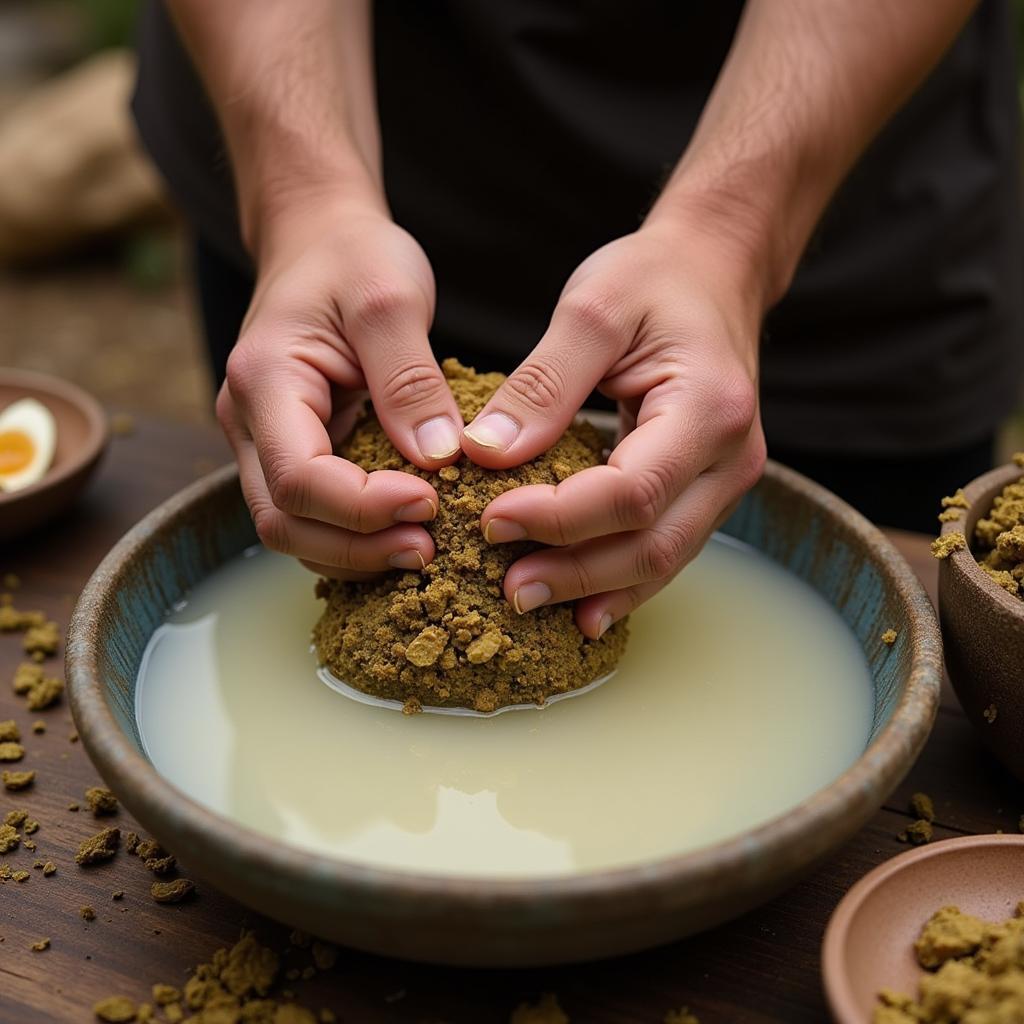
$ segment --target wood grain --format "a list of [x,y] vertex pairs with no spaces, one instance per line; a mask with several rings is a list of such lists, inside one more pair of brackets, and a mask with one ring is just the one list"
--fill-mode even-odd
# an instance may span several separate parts
[[[667,1009],[689,1004],[704,1024],[809,1023],[828,1019],[819,981],[819,944],[829,914],[850,885],[873,866],[905,849],[895,836],[910,820],[905,807],[911,793],[923,788],[934,796],[939,820],[936,836],[1015,829],[1022,806],[1013,784],[983,750],[948,692],[934,732],[917,765],[874,820],[820,869],[782,898],[710,933],[654,951],[601,964],[529,972],[451,970],[418,966],[343,951],[335,970],[293,985],[305,1006],[333,1008],[341,1020],[361,1024],[448,1022],[452,1024],[504,1024],[517,1003],[554,990],[574,1024],[660,1024]],[[147,894],[152,877],[139,860],[120,853],[112,863],[79,869],[72,860],[78,842],[101,826],[87,811],[69,812],[66,805],[99,781],[80,744],[70,742],[71,723],[66,704],[32,715],[4,682],[0,686],[0,719],[15,717],[26,736],[26,765],[39,771],[37,786],[22,796],[0,792],[0,811],[22,805],[41,822],[37,854],[22,850],[2,859],[29,870],[37,855],[58,864],[56,876],[0,885],[0,1024],[90,1021],[92,1002],[111,993],[146,1000],[152,982],[183,983],[188,968],[235,940],[242,925],[254,926],[266,943],[284,949],[287,931],[214,892],[203,890],[194,902],[176,907],[157,906]],[[16,604],[42,610],[65,625],[79,588],[114,541],[152,506],[229,456],[216,430],[140,420],[133,436],[117,438],[96,482],[77,510],[42,533],[0,551],[0,572],[15,571],[23,580]],[[934,594],[935,569],[924,537],[894,535],[899,546]],[[21,656],[18,636],[0,636],[0,679],[8,680]],[[28,944],[45,935],[53,942],[49,952],[32,953]],[[98,911],[95,922],[85,923],[77,911],[86,903]],[[48,722],[45,735],[33,736],[29,724],[38,717]],[[124,830],[136,827],[122,810],[115,821]],[[114,890],[125,890],[123,902],[111,900]]]

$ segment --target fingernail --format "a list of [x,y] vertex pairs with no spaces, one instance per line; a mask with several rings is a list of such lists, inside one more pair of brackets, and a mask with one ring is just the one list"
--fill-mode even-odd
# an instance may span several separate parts
[[502,413],[490,413],[475,420],[465,428],[465,434],[478,444],[485,447],[503,451],[510,447],[515,440],[520,430],[520,425],[510,417]]
[[606,632],[613,622],[613,617],[608,613],[604,613],[599,622],[597,636],[598,640]]
[[394,515],[394,519],[399,522],[422,522],[431,520],[436,517],[437,510],[434,503],[425,498],[417,499],[398,508]]
[[413,548],[399,551],[392,554],[388,557],[388,562],[392,567],[406,570],[421,571],[425,570],[425,563],[423,557],[417,549]]
[[440,416],[425,421],[416,428],[415,433],[418,446],[425,458],[433,460],[448,458],[460,448],[459,432],[453,421],[448,416]]
[[512,542],[525,539],[528,532],[517,522],[504,518],[496,517],[489,521],[484,530],[485,540],[490,544]]
[[532,582],[523,585],[516,590],[513,600],[513,604],[517,613],[522,614],[542,605],[551,599],[552,593],[549,587],[541,582]]

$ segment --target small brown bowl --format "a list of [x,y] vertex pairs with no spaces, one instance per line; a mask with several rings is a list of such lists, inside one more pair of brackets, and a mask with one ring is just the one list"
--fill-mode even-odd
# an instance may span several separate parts
[[851,888],[835,910],[825,932],[822,957],[823,980],[829,1006],[836,1024],[869,1024],[880,988],[889,988],[914,996],[922,970],[914,958],[913,945],[923,925],[936,910],[949,904],[985,920],[998,921],[1013,916],[1017,904],[1024,898],[1024,835],[989,834],[945,840],[903,853],[872,870]]
[[[938,588],[941,625],[947,670],[960,703],[975,728],[990,750],[1021,782],[1024,778],[1024,600],[999,587],[978,565],[970,548],[952,554],[940,563]],[[1001,466],[975,479],[963,489],[969,505],[961,519],[943,524],[941,535],[963,532],[971,546],[976,523],[989,512],[994,497],[1008,484],[1022,478],[1024,470],[1015,465]]]
[[57,427],[56,446],[53,463],[45,475],[37,482],[20,490],[8,493],[0,492],[0,542],[8,541],[43,524],[68,506],[77,496],[98,464],[109,439],[107,419],[101,406],[92,396],[71,383],[52,376],[16,369],[0,368],[0,410],[18,399],[29,397],[41,402],[53,414]]

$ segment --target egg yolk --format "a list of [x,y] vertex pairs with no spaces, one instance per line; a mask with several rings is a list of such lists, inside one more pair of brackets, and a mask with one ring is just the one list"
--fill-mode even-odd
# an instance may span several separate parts
[[10,475],[21,471],[29,465],[35,453],[35,446],[30,436],[22,431],[9,430],[0,433],[0,477]]

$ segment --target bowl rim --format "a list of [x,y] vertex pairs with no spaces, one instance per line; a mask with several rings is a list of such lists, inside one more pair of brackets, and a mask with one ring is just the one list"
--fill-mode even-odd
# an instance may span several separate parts
[[[964,575],[968,581],[987,596],[1010,615],[1024,620],[1024,601],[1021,597],[1011,594],[993,580],[981,568],[974,555],[970,536],[965,528],[966,522],[971,521],[971,535],[978,520],[990,510],[991,501],[1005,486],[1024,478],[1024,467],[1011,462],[998,466],[975,478],[962,488],[964,496],[969,505],[960,519],[942,523],[939,537],[961,532],[965,537],[968,547],[951,553],[944,561]],[[976,506],[985,499],[989,505],[972,520]]]
[[[796,845],[812,849],[812,862],[836,845],[824,834],[848,819],[851,807],[879,804],[872,796],[895,787],[923,748],[938,708],[942,667],[941,639],[933,605],[910,566],[878,528],[827,489],[791,469],[769,460],[763,477],[788,487],[847,525],[869,551],[889,585],[905,602],[910,626],[911,662],[904,691],[888,723],[845,772],[792,808],[758,826],[710,845],[646,862],[567,875],[520,878],[444,875],[387,868],[320,854],[269,837],[201,805],[163,777],[125,735],[109,708],[99,674],[99,637],[91,635],[106,605],[116,606],[116,576],[154,533],[186,514],[192,503],[238,485],[237,468],[231,463],[192,483],[150,512],[112,548],[83,589],[72,616],[66,647],[66,669],[71,709],[84,746],[101,774],[130,808],[147,806],[147,818],[177,821],[180,829],[202,838],[229,857],[283,877],[317,878],[320,883],[381,898],[398,893],[416,898],[421,905],[502,908],[552,903],[594,906],[627,892],[633,898],[662,896],[683,882],[696,886],[739,873],[751,887],[779,876],[766,865]],[[785,858],[789,870],[798,867]]]
[[849,977],[845,949],[851,927],[868,896],[877,888],[893,876],[915,868],[920,863],[960,849],[993,846],[1024,846],[1024,834],[1004,833],[984,833],[947,838],[903,852],[883,862],[861,877],[847,892],[831,914],[822,940],[821,975],[830,1011],[837,1024],[862,1024],[863,1018],[855,1008],[855,999]]
[[7,508],[58,486],[78,473],[96,459],[107,445],[109,438],[109,425],[104,409],[95,397],[71,381],[52,375],[35,371],[4,367],[0,369],[0,385],[16,388],[22,386],[40,393],[57,397],[76,407],[86,418],[87,432],[84,442],[74,450],[63,464],[51,467],[38,481],[18,490],[6,492],[0,490],[0,509]]

